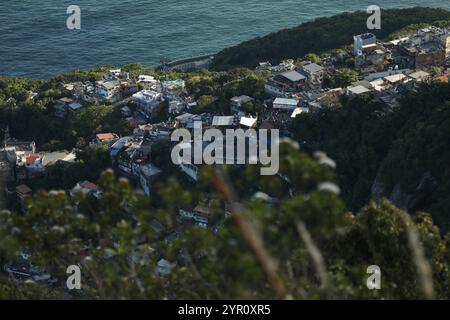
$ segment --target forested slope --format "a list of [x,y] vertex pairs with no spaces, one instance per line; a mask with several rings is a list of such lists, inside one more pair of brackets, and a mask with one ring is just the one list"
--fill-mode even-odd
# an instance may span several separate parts
[[[352,13],[345,13],[330,17],[319,18],[290,29],[285,29],[265,36],[252,39],[233,47],[222,50],[215,58],[215,66],[218,70],[241,66],[246,67],[254,67],[261,61],[277,62],[284,59],[301,57],[309,52],[318,53],[351,44],[354,35],[367,32],[366,22],[369,15],[365,12],[356,12]],[[391,9],[382,11],[382,28],[373,32],[380,38],[388,37],[390,34],[413,24],[423,24],[450,19],[450,12],[442,9],[424,8],[417,8],[405,9]]]

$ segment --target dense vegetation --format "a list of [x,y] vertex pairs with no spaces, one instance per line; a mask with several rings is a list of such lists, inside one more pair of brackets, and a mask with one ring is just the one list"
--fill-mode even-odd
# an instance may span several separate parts
[[[79,196],[73,198],[63,192],[40,192],[29,201],[30,209],[26,214],[3,212],[0,216],[0,260],[11,261],[21,249],[33,253],[33,262],[59,279],[65,279],[66,266],[79,263],[83,266],[83,292],[71,292],[74,298],[322,298],[450,298],[449,284],[450,238],[442,235],[447,225],[449,158],[448,154],[450,85],[441,83],[424,84],[417,92],[409,92],[394,112],[387,112],[384,106],[364,97],[348,101],[343,98],[341,107],[299,117],[294,121],[292,129],[302,151],[292,142],[283,144],[281,151],[281,172],[290,177],[290,183],[276,176],[261,178],[257,167],[226,170],[229,179],[223,179],[222,173],[207,170],[199,184],[186,187],[181,180],[168,178],[159,185],[155,194],[149,199],[136,192],[126,180],[117,181],[111,172],[106,172],[100,182],[104,197],[98,202]],[[224,202],[239,203],[232,216],[225,219],[218,234],[193,226],[186,226],[177,219],[177,208],[194,206],[205,192],[210,193],[217,215],[223,215]],[[100,148],[85,148],[78,155],[77,165],[71,169],[52,167],[45,179],[35,183],[49,183],[61,188],[70,188],[75,181],[99,172],[108,159],[107,151]],[[406,193],[416,189],[427,171],[433,183],[419,189],[418,204],[410,209],[411,217],[384,199],[377,204],[369,201],[372,187],[377,176],[383,186],[381,196],[388,196],[397,183]],[[191,80],[197,83],[199,98],[208,93],[221,96],[227,92],[219,83],[236,83],[228,94],[240,93],[245,87],[238,85],[252,75],[241,69],[236,77],[224,79],[224,73],[204,73],[193,76]],[[19,285],[6,282],[2,285],[1,298],[63,298],[65,281],[60,281],[55,287],[49,288],[33,283]],[[382,291],[371,291],[366,288],[367,268],[371,265],[379,265],[382,270]],[[172,273],[162,280],[156,271],[156,263],[162,257],[178,264]],[[337,177],[332,173],[333,162],[324,155],[313,153],[324,149],[337,163]],[[420,210],[429,210],[441,228],[434,225],[432,217]],[[338,183],[344,195],[341,199],[333,183]],[[175,231],[176,237],[167,237],[167,231]],[[163,144],[154,149],[167,150],[167,146]],[[280,202],[271,202],[270,197],[277,197]],[[230,189],[240,197],[230,196]],[[130,264],[130,253],[136,262]],[[155,223],[165,227],[154,229]],[[220,107],[214,102],[211,108]]]
[[[35,81],[24,79],[0,78],[0,141],[7,126],[12,137],[24,140],[35,140],[40,150],[50,150],[71,149],[75,147],[85,146],[97,133],[108,132],[113,132],[119,135],[128,135],[132,130],[128,123],[121,117],[120,108],[109,105],[89,105],[74,115],[66,118],[55,117],[53,107],[59,99],[70,95],[59,84],[74,81],[92,81],[100,79],[107,71],[108,67],[100,67],[93,71],[77,71],[45,81]],[[188,90],[199,102],[199,108],[193,112],[219,111],[226,113],[229,109],[229,99],[236,95],[247,94],[259,99],[264,98],[264,76],[256,75],[248,69],[238,69],[228,72],[219,72],[199,71],[194,73],[164,72],[156,72],[152,70],[146,70],[140,65],[134,64],[122,68],[134,74],[148,73],[162,80],[184,79]],[[34,98],[31,93],[38,93]]]
[[[384,200],[378,205],[371,203],[355,214],[346,211],[343,203],[330,183],[335,180],[324,155],[318,155],[317,161],[300,152],[293,142],[283,144],[281,150],[281,171],[292,178],[293,197],[281,196],[281,203],[267,204],[267,196],[245,197],[233,191],[235,185],[228,182],[227,171],[204,171],[201,186],[210,192],[218,215],[222,210],[224,201],[241,204],[230,208],[234,214],[225,220],[219,234],[196,227],[181,226],[176,218],[177,207],[195,204],[201,194],[182,188],[175,180],[160,187],[155,197],[148,199],[132,190],[128,182],[124,180],[116,181],[111,172],[106,172],[101,179],[103,198],[96,204],[82,197],[71,198],[63,192],[40,193],[29,201],[29,210],[24,216],[3,211],[0,215],[0,256],[3,261],[14,259],[18,249],[33,252],[32,261],[59,279],[66,279],[66,266],[79,263],[82,267],[82,292],[71,292],[72,298],[226,299],[239,298],[258,299],[279,298],[308,299],[327,298],[449,298],[449,238],[441,236],[428,214],[419,213],[412,218]],[[1,285],[0,298],[62,298],[64,294],[64,280],[50,288],[31,282],[20,285],[5,283]],[[243,188],[258,178],[261,191],[277,190],[285,183],[276,176],[265,179],[261,182],[258,169],[249,167],[238,182]],[[368,290],[366,268],[371,265],[379,265],[382,270],[382,290]],[[161,278],[156,271],[156,262],[162,257],[178,264],[169,276]],[[164,230],[176,230],[177,237],[166,237],[163,230],[153,228],[155,221],[164,226]]]
[[448,149],[450,138],[450,84],[437,83],[423,84],[418,92],[410,92],[400,102],[400,107],[389,113],[384,104],[373,102],[367,96],[344,102],[342,108],[325,110],[319,114],[305,115],[296,118],[292,126],[297,140],[302,142],[302,148],[307,151],[324,150],[337,161],[337,169],[339,180],[344,192],[344,197],[351,209],[357,210],[371,199],[379,199],[383,196],[389,197],[395,204],[411,212],[422,210],[430,212],[443,231],[448,231],[450,227],[449,209],[450,205],[449,191],[450,165],[450,156]]
[[[60,85],[62,80],[93,80],[101,78],[98,72],[76,72],[72,75],[63,76],[47,81],[34,81],[23,79],[0,78],[0,132],[2,140],[4,131],[8,126],[12,136],[19,139],[36,141],[40,150],[50,150],[71,149],[78,144],[87,144],[97,133],[106,132],[116,132],[120,134],[128,133],[130,128],[126,122],[121,119],[120,110],[109,106],[89,106],[72,117],[62,118],[55,117],[53,107],[59,99],[68,95]],[[37,93],[37,97],[33,97],[32,93]]]
[[[365,96],[350,100],[342,98],[337,107],[297,117],[291,127],[296,142],[290,141],[282,143],[280,169],[289,179],[260,176],[257,166],[204,170],[200,183],[187,182],[172,174],[168,157],[169,144],[161,142],[154,145],[155,164],[166,172],[150,198],[135,190],[129,182],[106,170],[101,176],[102,198],[98,201],[79,195],[72,197],[67,192],[41,191],[28,200],[29,210],[24,214],[8,211],[0,212],[0,265],[16,259],[18,251],[32,252],[31,261],[60,280],[55,286],[49,287],[30,282],[18,284],[0,279],[0,298],[66,298],[65,282],[67,265],[82,265],[82,292],[69,292],[73,298],[225,299],[230,298],[268,299],[273,298],[313,299],[324,298],[437,298],[450,299],[450,245],[448,209],[450,205],[450,155],[448,149],[450,138],[450,84],[430,83],[406,94],[394,112]],[[30,81],[23,79],[0,79],[0,131],[9,127],[13,137],[37,141],[39,150],[77,149],[77,162],[69,167],[55,165],[48,168],[46,176],[27,182],[35,189],[70,189],[78,181],[87,179],[95,181],[110,164],[108,148],[87,146],[96,133],[109,131],[127,136],[132,129],[121,118],[117,106],[90,106],[66,120],[53,117],[52,108],[56,100],[66,95],[59,82],[98,80],[108,68],[104,67],[91,71],[78,71],[46,81]],[[366,13],[356,13],[321,19],[281,33],[252,41],[238,48],[224,51],[217,59],[227,66],[239,61],[249,66],[268,57],[278,60],[342,46],[365,25]],[[226,71],[182,73],[146,70],[140,65],[134,64],[122,68],[134,74],[150,73],[161,79],[184,79],[189,92],[199,103],[194,112],[229,113],[229,98],[245,93],[257,99],[245,108],[259,111],[266,96],[263,89],[266,74],[243,69]],[[214,232],[179,222],[177,208],[195,206],[205,193],[210,194],[215,215],[224,216],[225,202],[233,213],[218,225],[220,231]],[[385,36],[411,23],[450,19],[449,12],[433,9],[408,9],[401,12],[390,10],[384,12],[384,26],[379,36]],[[367,268],[376,264],[382,269],[382,290],[367,290]],[[330,82],[331,86],[343,86],[354,80],[356,75],[344,65]],[[161,277],[157,272],[157,262],[162,258],[177,264],[169,276]],[[306,27],[308,38],[299,40],[298,36]],[[295,39],[287,47],[285,39]],[[322,154],[318,150],[324,150],[333,160]],[[30,90],[39,94],[33,98]]]
[[[367,32],[366,23],[369,14],[363,12],[345,13],[331,17],[319,18],[302,24],[296,27],[275,32],[263,37],[259,37],[242,43],[234,47],[228,48],[218,53],[214,61],[216,69],[227,69],[231,67],[255,67],[260,61],[269,61],[276,63],[283,59],[302,57],[310,52],[319,53],[348,45],[354,35]],[[433,23],[438,20],[450,20],[450,12],[442,9],[422,8],[413,8],[409,9],[391,9],[382,11],[382,28],[373,32],[380,38],[384,38],[410,25]]]

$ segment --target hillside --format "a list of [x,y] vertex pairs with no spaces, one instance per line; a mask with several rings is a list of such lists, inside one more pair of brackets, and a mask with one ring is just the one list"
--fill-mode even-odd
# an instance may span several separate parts
[[[135,113],[122,114],[122,105],[112,101],[84,101],[84,106],[60,117],[54,111],[63,98],[73,97],[76,82],[95,81],[116,73],[106,66],[87,71],[76,71],[46,81],[0,78],[0,140],[5,132],[21,140],[34,140],[41,154],[66,150],[75,152],[75,162],[61,161],[48,165],[44,174],[21,179],[34,193],[25,198],[26,210],[20,210],[20,198],[12,197],[17,206],[0,211],[0,265],[24,274],[23,266],[38,266],[48,281],[37,282],[0,271],[0,299],[60,299],[213,300],[236,299],[256,300],[291,299],[450,299],[450,233],[450,218],[448,212],[450,205],[450,83],[426,81],[405,87],[398,96],[399,106],[392,109],[364,94],[355,97],[340,95],[338,103],[325,104],[315,112],[303,112],[289,123],[293,140],[283,139],[278,152],[280,175],[260,176],[260,165],[202,166],[196,182],[170,160],[174,145],[160,133],[178,125],[166,110],[173,101],[148,118],[141,118],[142,108],[129,100],[130,93],[121,97]],[[134,82],[144,74],[152,75],[172,100],[176,95],[168,87],[176,80],[186,81],[175,102],[196,101],[196,106],[180,111],[197,115],[209,113],[206,117],[230,115],[230,98],[248,95],[255,99],[242,107],[260,118],[267,109],[266,74],[241,67],[224,71],[201,70],[189,72],[147,70],[140,64],[121,67]],[[292,46],[305,52],[326,50],[349,43],[352,33],[364,24],[365,14],[357,13],[322,19],[298,27],[306,32],[282,31],[277,42],[266,50],[248,50],[258,56],[248,56],[248,61],[260,61],[260,53],[276,58],[301,56]],[[450,12],[431,9],[385,11],[385,26],[378,36],[386,36],[412,24],[450,18]],[[67,292],[66,269],[76,263],[83,269],[82,290]],[[383,290],[367,290],[368,266],[381,266],[383,274]],[[99,141],[98,134],[110,133],[133,138],[118,148]],[[147,195],[138,189],[144,178],[150,191]],[[94,98],[98,95],[87,89],[81,92]],[[308,35],[309,42],[298,40],[300,34]],[[163,170],[160,176],[153,175],[155,167]],[[282,39],[295,39],[287,45]],[[163,139],[151,139],[159,134]]]
[[352,210],[358,210],[370,200],[378,201],[385,196],[397,206],[412,213],[419,211],[425,211],[430,213],[443,232],[450,230],[450,218],[448,214],[450,185],[448,182],[450,177],[448,143],[450,139],[450,110],[449,106],[450,92],[450,85],[437,82],[423,85],[418,92],[410,92],[401,102],[400,107],[393,112],[386,112],[383,105],[361,98],[345,102],[343,108],[325,111],[319,114],[297,117],[293,125],[296,139],[303,142],[302,149],[308,151],[323,150],[336,160],[339,180],[346,202]]
[[[317,53],[341,47],[350,44],[353,35],[366,32],[366,21],[368,16],[367,12],[357,12],[353,13],[345,13],[330,17],[316,19],[293,28],[275,32],[263,37],[259,37],[230,48],[225,49],[218,54],[215,59],[215,69],[226,69],[232,67],[254,67],[261,61],[277,62],[283,59],[300,57],[310,52]],[[442,9],[419,8],[382,10],[382,29],[374,32],[379,38],[384,38],[395,32],[412,24],[423,24],[450,19],[450,12]]]

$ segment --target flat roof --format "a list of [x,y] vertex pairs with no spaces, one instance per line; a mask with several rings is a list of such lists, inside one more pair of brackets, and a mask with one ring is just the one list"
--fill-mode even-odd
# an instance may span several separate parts
[[391,83],[395,83],[399,82],[405,78],[407,77],[403,74],[397,74],[395,75],[391,75],[384,78],[386,82],[387,81]]
[[76,110],[81,108],[83,106],[80,103],[74,102],[69,104],[69,108],[72,110]]
[[360,85],[353,87],[349,87],[348,89],[351,93],[356,94],[361,94],[366,93],[371,91],[371,90],[361,85]]
[[409,77],[417,80],[420,79],[425,78],[429,76],[430,76],[430,74],[424,71],[420,70],[421,71],[417,71],[412,73],[408,75]]
[[291,71],[283,73],[280,75],[282,76],[293,82],[297,82],[301,80],[305,80],[306,78],[305,76],[301,74],[296,71]]
[[246,95],[242,95],[240,96],[236,96],[230,99],[231,101],[240,103],[245,102],[251,101],[255,100],[253,98]]
[[313,73],[318,72],[323,70],[324,68],[319,65],[315,63],[313,63],[303,66],[303,68],[304,70],[310,72],[308,73]]
[[274,104],[278,104],[289,105],[293,106],[294,104],[295,106],[299,103],[298,102],[296,99],[284,98],[276,98],[273,103]]
[[240,121],[240,125],[246,126],[251,128],[255,126],[257,122],[257,118],[245,117],[241,117]]
[[234,116],[214,116],[212,123],[213,126],[229,126],[233,125],[234,120]]
[[120,85],[120,83],[121,82],[113,80],[115,81],[107,81],[101,84],[101,86],[102,86],[109,90],[114,88]]

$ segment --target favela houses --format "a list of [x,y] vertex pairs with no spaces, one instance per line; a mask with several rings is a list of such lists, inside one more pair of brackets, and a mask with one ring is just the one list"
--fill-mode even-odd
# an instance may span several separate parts
[[[130,300],[159,301],[146,309],[167,303],[163,312],[178,317],[277,316],[292,306],[298,311],[308,307],[306,300],[364,300],[369,303],[391,300],[450,300],[450,102],[450,3],[443,1],[378,1],[377,6],[357,1],[213,1],[81,1],[71,4],[49,1],[7,2],[0,13],[0,300]],[[314,308],[316,313],[335,308]],[[402,310],[414,310],[414,304]]]

